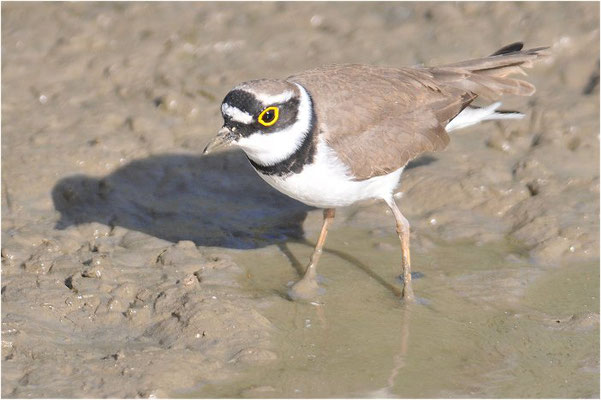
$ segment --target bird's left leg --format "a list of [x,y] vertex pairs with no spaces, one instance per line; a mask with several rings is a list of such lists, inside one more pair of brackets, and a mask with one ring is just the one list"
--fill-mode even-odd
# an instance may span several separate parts
[[399,210],[393,198],[386,201],[391,210],[395,218],[396,224],[396,229],[401,243],[402,259],[402,273],[404,284],[403,290],[401,295],[403,299],[411,301],[414,300],[414,295],[411,283],[411,273],[410,250],[410,226],[408,221]]
[[291,288],[289,292],[290,297],[293,299],[314,297],[317,293],[318,286],[316,279],[316,267],[320,258],[324,244],[325,244],[328,228],[335,216],[335,209],[324,209],[324,218],[321,232],[308,266],[302,279],[295,283]]

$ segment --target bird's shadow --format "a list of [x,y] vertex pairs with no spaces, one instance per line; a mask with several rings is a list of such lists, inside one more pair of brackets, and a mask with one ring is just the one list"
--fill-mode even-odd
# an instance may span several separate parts
[[72,225],[94,222],[131,229],[173,242],[188,239],[201,246],[213,246],[241,249],[262,247],[274,243],[303,237],[302,224],[310,207],[285,196],[269,186],[255,173],[242,153],[234,151],[203,156],[183,154],[172,154],[158,155],[130,162],[106,176],[98,178],[81,175],[66,177],[57,182],[52,191],[52,198],[56,209],[61,215],[56,227],[60,230]]
[[[133,161],[119,168],[109,175],[99,178],[82,175],[69,176],[58,181],[51,192],[54,206],[61,216],[55,228],[64,229],[70,226],[93,222],[139,231],[173,242],[188,239],[201,246],[214,246],[239,249],[258,248],[291,240],[298,241],[303,239],[304,233],[302,226],[308,212],[311,208],[278,192],[265,183],[255,172],[241,151],[229,151],[203,156],[192,154],[163,154]],[[423,157],[407,167],[427,164],[435,160],[430,157]]]

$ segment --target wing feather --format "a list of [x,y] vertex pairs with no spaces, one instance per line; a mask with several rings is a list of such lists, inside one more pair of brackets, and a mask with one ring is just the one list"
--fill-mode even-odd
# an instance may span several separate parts
[[412,159],[425,152],[444,150],[450,141],[444,126],[479,95],[492,98],[505,94],[527,96],[534,93],[535,87],[526,81],[507,77],[511,74],[523,72],[522,67],[530,67],[534,61],[545,55],[544,48],[520,51],[509,51],[518,47],[515,43],[500,50],[489,57],[431,68],[395,68],[359,65],[333,65],[310,70],[287,79],[303,85],[312,96],[321,135],[349,168],[358,181],[392,172],[404,166]]

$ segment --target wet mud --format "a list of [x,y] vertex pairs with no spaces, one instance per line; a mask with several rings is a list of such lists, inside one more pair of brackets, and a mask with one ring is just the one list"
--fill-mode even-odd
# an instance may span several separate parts
[[[2,3],[2,397],[599,397],[599,5],[595,3]],[[242,153],[232,151],[201,157],[200,152],[221,125],[220,99],[238,82],[261,77],[282,77],[320,64],[350,62],[390,65],[436,64],[484,55],[518,39],[533,47],[551,45],[551,56],[528,73],[538,92],[530,98],[503,98],[503,108],[524,111],[525,120],[478,125],[455,133],[447,150],[415,160],[403,175],[396,199],[411,224],[412,256],[417,304],[407,306],[398,301],[400,249],[388,207],[373,201],[338,210],[318,269],[323,295],[314,303],[289,301],[286,292],[305,267],[320,229],[322,213],[279,194],[257,177]]]

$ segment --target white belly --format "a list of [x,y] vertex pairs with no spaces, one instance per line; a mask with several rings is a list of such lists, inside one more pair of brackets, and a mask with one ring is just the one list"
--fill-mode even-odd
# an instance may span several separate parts
[[333,152],[325,143],[320,141],[317,146],[314,163],[304,167],[301,173],[282,177],[271,175],[264,175],[257,171],[264,180],[279,191],[306,204],[321,208],[332,208],[350,205],[358,201],[373,198],[390,199],[395,188],[399,181],[403,167],[389,174],[375,177],[361,181],[354,181],[349,175],[348,168],[334,156]]

